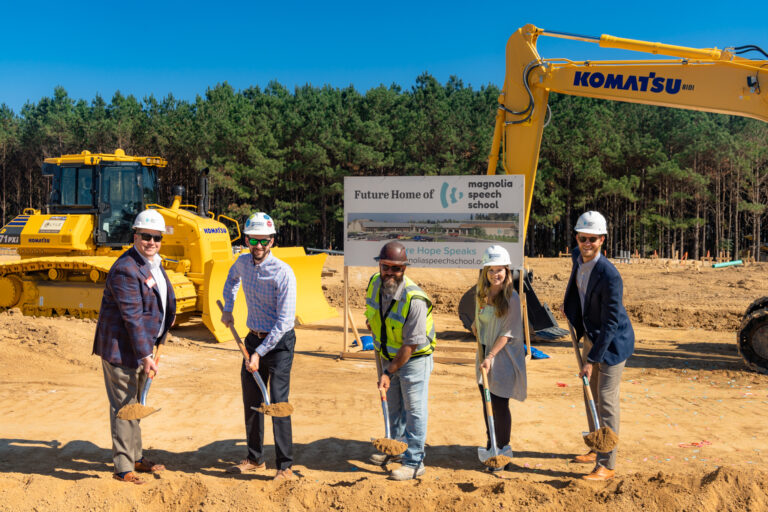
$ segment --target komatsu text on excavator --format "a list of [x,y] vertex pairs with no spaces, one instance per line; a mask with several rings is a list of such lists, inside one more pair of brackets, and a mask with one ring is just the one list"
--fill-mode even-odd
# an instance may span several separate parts
[[[44,159],[43,175],[52,178],[51,197],[45,210],[26,209],[0,230],[0,247],[15,248],[21,259],[0,264],[0,311],[18,307],[25,315],[97,318],[106,275],[114,262],[132,243],[132,223],[137,214],[145,208],[155,208],[164,218],[167,229],[162,244],[161,257],[177,298],[177,324],[199,315],[218,341],[232,340],[231,331],[221,323],[216,301],[220,298],[228,271],[235,258],[232,243],[241,236],[236,220],[220,215],[216,218],[208,211],[207,172],[202,172],[200,178],[201,199],[198,205],[182,205],[183,188],[176,186],[171,207],[157,205],[158,175],[168,164],[161,157],[129,156],[118,148],[114,154],[93,154],[87,151],[78,154]],[[308,323],[337,315],[336,310],[328,305],[321,288],[321,270],[327,255],[308,256],[300,248],[273,248],[274,254],[292,267],[297,279],[297,321]],[[245,303],[241,292],[234,308],[239,330],[245,330]]]
[[[749,45],[721,49],[713,48],[702,49],[648,42],[603,35],[596,37],[544,30],[529,24],[519,29],[509,38],[506,49],[506,75],[497,113],[492,147],[489,160],[488,175],[497,173],[499,153],[503,152],[502,165],[503,173],[525,175],[525,227],[529,218],[543,129],[549,117],[548,97],[551,92],[604,99],[749,117],[768,122],[768,60],[749,59],[741,55],[753,52],[768,59],[768,54],[757,46]],[[605,48],[614,48],[672,57],[652,60],[574,61],[567,59],[542,59],[536,50],[537,39],[543,36],[562,38],[594,43]],[[768,372],[768,297],[755,301],[748,309],[738,334],[738,349],[749,366],[757,371]]]

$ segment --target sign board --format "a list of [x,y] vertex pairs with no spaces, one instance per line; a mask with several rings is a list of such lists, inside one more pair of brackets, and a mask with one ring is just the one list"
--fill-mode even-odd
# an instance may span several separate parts
[[418,267],[480,268],[483,252],[491,245],[501,245],[509,251],[513,267],[523,267],[522,229],[524,229],[524,175],[484,175],[478,176],[374,177],[345,177],[344,182],[344,263],[348,266],[376,266],[375,257],[386,242],[393,240],[399,240],[406,248],[410,265]]

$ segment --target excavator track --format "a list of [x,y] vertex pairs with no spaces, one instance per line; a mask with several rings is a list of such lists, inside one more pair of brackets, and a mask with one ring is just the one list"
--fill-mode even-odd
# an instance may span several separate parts
[[[55,256],[19,260],[0,264],[0,311],[18,307],[25,316],[66,316],[97,319],[107,274],[117,258],[109,256]],[[182,274],[170,270],[166,270],[177,299],[177,316],[193,312],[196,306],[197,296],[194,284]]]

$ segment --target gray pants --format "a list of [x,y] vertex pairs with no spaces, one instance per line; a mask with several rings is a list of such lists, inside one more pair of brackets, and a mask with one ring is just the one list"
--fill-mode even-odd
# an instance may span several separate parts
[[115,473],[134,471],[135,462],[142,458],[142,444],[139,420],[121,420],[116,417],[117,412],[124,406],[138,401],[140,391],[147,378],[142,367],[132,369],[124,366],[114,365],[102,359],[102,365],[106,389],[110,407],[110,422],[112,442],[112,453]]
[[[590,388],[594,397],[601,427],[610,427],[618,436],[620,420],[620,386],[621,378],[626,360],[616,365],[611,366],[604,363],[596,364],[590,382]],[[597,453],[597,465],[613,470],[616,466],[617,450],[615,447],[610,453]],[[582,359],[586,363],[588,354],[592,348],[592,342],[585,335],[583,339]],[[594,432],[595,428],[585,391],[585,404],[590,430]]]

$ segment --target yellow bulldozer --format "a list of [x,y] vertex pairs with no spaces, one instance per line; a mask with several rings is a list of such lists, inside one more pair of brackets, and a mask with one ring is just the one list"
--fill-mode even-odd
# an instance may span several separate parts
[[[204,324],[219,342],[232,340],[231,331],[221,323],[216,301],[220,298],[228,270],[239,252],[233,249],[233,242],[240,238],[239,224],[233,219],[208,212],[207,171],[200,176],[201,199],[198,205],[182,204],[183,187],[174,187],[172,204],[168,207],[157,205],[158,175],[167,165],[167,161],[161,157],[129,156],[119,148],[112,154],[93,154],[87,151],[78,154],[44,159],[43,175],[52,179],[50,200],[44,210],[26,209],[0,229],[0,247],[15,249],[21,259],[0,264],[0,311],[18,307],[27,316],[71,316],[79,318],[97,318],[106,276],[114,261],[132,244],[132,223],[136,215],[145,208],[154,208],[163,216],[167,227],[160,255],[177,297],[177,324],[188,321],[194,316],[201,316]],[[292,267],[297,279],[297,322],[305,324],[336,316],[338,312],[327,303],[321,288],[321,273],[327,254],[306,255],[301,247],[277,248],[272,252]],[[245,330],[246,308],[241,290],[235,305],[235,315],[238,330]]]

